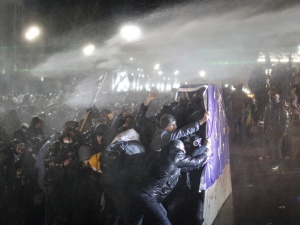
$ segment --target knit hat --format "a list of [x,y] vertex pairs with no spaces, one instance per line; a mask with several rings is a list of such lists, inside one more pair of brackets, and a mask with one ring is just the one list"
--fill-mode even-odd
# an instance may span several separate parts
[[164,114],[160,119],[160,127],[162,128],[166,128],[168,125],[169,124],[177,120],[175,118],[173,115],[168,114]]
[[39,123],[42,123],[42,121],[39,117],[35,116],[37,117],[33,117],[31,121],[31,125],[33,125],[33,126]]
[[28,129],[29,127],[30,126],[26,123],[22,123],[20,127],[21,129],[23,127]]

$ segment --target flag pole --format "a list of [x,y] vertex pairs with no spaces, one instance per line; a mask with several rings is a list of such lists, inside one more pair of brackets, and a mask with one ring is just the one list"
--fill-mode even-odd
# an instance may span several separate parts
[[[106,72],[102,80],[102,81],[99,86],[98,85],[97,91],[94,98],[92,100],[90,107],[92,107],[92,106],[95,102],[102,86],[104,82],[107,75],[107,74]],[[86,114],[83,122],[81,126],[80,131],[82,131],[87,120],[90,114],[90,109]],[[99,77],[98,81],[100,79]]]

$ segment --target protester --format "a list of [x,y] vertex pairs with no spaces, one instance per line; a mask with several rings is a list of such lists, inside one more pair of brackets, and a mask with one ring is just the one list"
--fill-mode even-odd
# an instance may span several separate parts
[[281,154],[281,149],[283,138],[287,135],[287,131],[289,123],[289,118],[278,93],[273,90],[270,94],[270,104],[266,107],[264,117],[264,134],[266,138],[266,143],[265,147],[266,155],[271,157],[271,164],[272,162],[271,168],[275,170],[278,169],[278,166],[283,163],[282,152]]
[[235,91],[234,91],[229,95],[228,100],[228,104],[231,108],[230,113],[231,111],[231,123],[230,125],[231,129],[230,134],[231,138],[231,142],[234,143],[238,142],[239,143],[243,143],[244,139],[244,128],[245,116],[247,100],[247,96],[243,91],[243,84],[238,84]]
[[163,147],[161,151],[157,154],[155,159],[151,163],[145,177],[138,183],[136,188],[131,190],[131,207],[128,207],[127,224],[138,224],[143,218],[150,224],[171,225],[166,213],[161,204],[164,199],[168,196],[177,183],[180,175],[180,172],[186,168],[190,170],[203,166],[207,162],[207,158],[211,155],[209,151],[194,157],[187,156],[185,150],[183,142],[179,140],[172,140],[168,145]]
[[196,132],[200,129],[200,126],[204,124],[208,119],[209,115],[209,113],[205,113],[202,119],[198,121],[194,122],[191,123],[177,130],[176,120],[174,116],[167,114],[163,115],[160,119],[160,128],[157,129],[152,138],[152,143],[151,141],[150,149],[153,151],[160,151],[162,147],[166,146],[170,141],[181,138],[182,137],[187,136]]

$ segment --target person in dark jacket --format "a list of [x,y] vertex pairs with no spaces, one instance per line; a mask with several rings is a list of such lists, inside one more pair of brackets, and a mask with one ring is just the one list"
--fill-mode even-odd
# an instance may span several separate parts
[[228,103],[227,103],[230,108],[231,112],[231,117],[230,134],[232,143],[243,143],[244,139],[244,128],[245,116],[247,100],[247,96],[243,91],[243,83],[242,85],[241,83],[237,85],[236,90],[235,90],[229,95],[228,99]]
[[137,171],[142,168],[136,168],[135,164],[137,163],[135,160],[137,155],[141,155],[145,152],[144,148],[140,143],[140,138],[138,133],[136,132],[134,119],[133,116],[120,114],[111,128],[108,135],[109,145],[102,153],[100,158],[100,162],[102,173],[102,179],[106,205],[106,211],[115,222],[117,224],[122,224],[128,199],[128,191],[132,183],[135,183],[131,178],[131,171]]
[[73,128],[74,121],[69,121],[65,123],[63,132],[44,144],[37,157],[36,167],[39,171],[39,177],[38,179],[40,188],[45,192],[45,224],[53,225],[53,223],[62,224],[66,224],[70,210],[69,199],[72,197],[69,191],[74,184],[76,180],[80,164],[78,158],[79,158],[78,153],[80,145],[77,132],[74,126]]
[[3,125],[6,129],[7,133],[11,136],[12,136],[13,132],[20,127],[21,123],[20,117],[15,109],[11,109],[13,110],[9,110],[8,114],[5,117],[2,122]]
[[69,205],[71,206],[69,211],[70,215],[70,220],[66,222],[69,224],[78,225],[96,225],[103,224],[103,217],[101,213],[103,209],[101,205],[102,187],[100,183],[101,174],[93,170],[89,164],[89,160],[93,154],[92,150],[89,146],[83,145],[79,149],[79,162],[81,162],[81,165],[77,174],[76,180],[70,191],[71,192]]
[[44,133],[42,129],[42,120],[38,117],[33,117],[31,121],[31,123],[29,127],[26,132],[26,137],[29,142],[31,142],[34,138],[38,138],[42,140],[43,139],[45,138]]
[[153,151],[160,151],[162,147],[166,146],[170,141],[184,137],[194,133],[198,131],[199,130],[201,125],[202,125],[208,120],[209,114],[210,113],[206,112],[203,117],[203,118],[195,122],[190,123],[187,125],[177,130],[176,120],[174,116],[167,114],[163,115],[160,120],[160,128],[156,130],[152,138],[152,141],[150,146],[150,150]]
[[16,129],[13,134],[13,139],[16,139],[24,143],[25,143],[26,139],[26,135],[25,137],[26,132],[29,127],[27,123],[22,123],[20,127],[18,128],[20,129]]
[[282,159],[281,148],[283,139],[287,134],[287,132],[289,121],[288,113],[286,111],[280,99],[280,95],[274,91],[270,93],[270,104],[266,107],[264,117],[264,134],[267,140],[266,147],[266,154],[270,156],[272,160],[272,169],[278,169],[278,165],[282,163]]
[[171,225],[171,224],[164,209],[161,204],[162,202],[169,194],[173,189],[177,183],[181,172],[183,170],[189,171],[204,166],[210,155],[210,150],[206,151],[201,154],[194,157],[188,156],[186,154],[183,142],[179,140],[173,140],[155,156],[155,160],[152,161],[149,166],[146,174],[137,185],[137,187],[132,189],[131,194],[132,206],[128,208],[128,215],[126,218],[126,224],[140,224],[143,218],[150,224]]
[[114,116],[113,112],[111,110],[107,109],[104,109],[100,112],[105,115],[106,123],[109,127],[113,124]]
[[110,128],[105,124],[100,124],[96,126],[94,130],[94,134],[92,135],[92,139],[91,143],[92,153],[95,154],[96,154],[103,151],[104,150],[102,140],[103,137],[108,130]]
[[187,112],[189,101],[189,94],[186,92],[182,92],[180,96],[178,104],[172,108],[172,113],[169,114],[172,114],[176,118],[177,126],[180,128],[186,124]]
[[[1,166],[0,171],[0,182],[1,184],[4,177],[5,190],[1,190],[3,186],[0,184],[0,192],[4,194],[4,201],[0,203],[2,204],[6,221],[3,223],[10,224],[30,224],[31,217],[30,216],[32,212],[33,208],[33,197],[35,193],[35,189],[37,188],[37,173],[34,167],[35,160],[35,156],[33,153],[31,148],[26,148],[24,143],[23,143],[18,140],[13,140],[10,144],[5,151],[6,155],[5,160]],[[17,215],[13,212],[20,212]]]
[[[163,203],[164,207],[166,208],[168,213],[168,217],[173,225],[180,225],[184,224],[193,225],[198,225],[203,224],[204,220],[203,216],[204,208],[204,203],[205,191],[201,189],[200,184],[202,179],[205,174],[204,169],[205,166],[193,170],[188,172],[182,171],[179,179],[177,184],[170,194]],[[194,157],[201,154],[207,150],[208,139],[204,140],[201,146],[202,139],[196,135],[192,135],[194,136],[185,137],[181,139],[184,143],[187,156],[188,155]]]
[[140,141],[142,145],[146,147],[146,150],[148,150],[147,147],[150,146],[151,140],[152,139],[148,137],[152,137],[155,132],[156,128],[158,124],[158,120],[154,117],[148,118],[146,115],[149,105],[152,101],[156,99],[157,95],[156,93],[151,92],[147,97],[144,102],[145,103],[142,103],[136,117],[137,125],[137,130],[140,135]]

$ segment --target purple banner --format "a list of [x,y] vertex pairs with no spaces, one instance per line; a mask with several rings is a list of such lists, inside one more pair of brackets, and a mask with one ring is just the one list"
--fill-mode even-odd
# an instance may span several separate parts
[[210,115],[206,127],[207,138],[209,138],[210,145],[208,146],[213,152],[213,156],[209,160],[206,167],[205,178],[205,189],[207,189],[213,185],[216,180],[220,177],[225,166],[225,165],[229,163],[229,129],[227,123],[225,112],[224,103],[222,97],[222,88],[214,85],[208,85],[207,96],[208,101],[207,110]]

